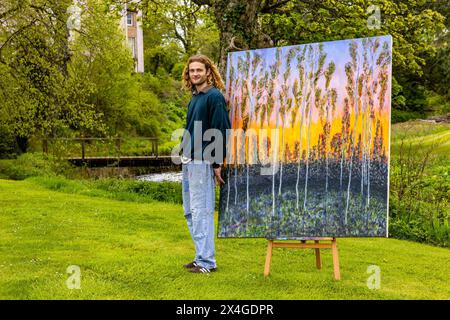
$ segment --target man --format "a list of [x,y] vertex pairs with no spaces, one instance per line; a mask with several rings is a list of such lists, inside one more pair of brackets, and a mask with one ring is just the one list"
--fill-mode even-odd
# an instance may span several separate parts
[[[206,55],[195,55],[190,57],[183,71],[183,85],[192,92],[192,98],[189,102],[185,132],[182,145],[183,151],[182,159],[183,181],[183,208],[188,227],[195,246],[195,259],[183,267],[194,273],[208,273],[217,269],[215,257],[214,236],[214,207],[215,201],[214,176],[219,186],[224,184],[221,174],[221,165],[225,156],[226,132],[231,126],[226,106],[225,99],[220,90],[224,90],[224,85],[217,68]],[[221,139],[214,135],[215,139],[205,139],[205,132],[212,129],[219,130]],[[206,148],[211,144],[215,145],[214,152],[204,152],[212,148]]]

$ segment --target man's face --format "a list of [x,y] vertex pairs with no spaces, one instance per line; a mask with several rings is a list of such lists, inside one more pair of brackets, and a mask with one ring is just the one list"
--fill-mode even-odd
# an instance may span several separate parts
[[202,85],[206,80],[207,82],[207,77],[210,73],[210,70],[206,70],[206,66],[203,63],[199,62],[193,62],[189,64],[189,77],[192,84],[198,86]]

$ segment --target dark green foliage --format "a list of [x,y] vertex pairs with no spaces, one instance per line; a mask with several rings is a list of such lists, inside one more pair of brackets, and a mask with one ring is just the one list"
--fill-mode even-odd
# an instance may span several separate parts
[[10,130],[4,126],[0,126],[0,158],[13,158],[19,150],[14,136]]
[[[412,174],[413,169],[405,165],[402,173],[398,166],[401,164],[396,163],[392,169],[391,177],[393,186],[390,198],[390,215],[392,218],[390,224],[390,233],[393,237],[401,239],[408,239],[416,241],[430,243],[442,246],[450,246],[450,228],[449,224],[450,194],[450,171],[448,166],[435,167],[429,173],[416,174]],[[410,182],[406,185],[401,185],[399,178]]]
[[156,201],[166,202],[180,204],[182,203],[181,184],[173,182],[158,182],[140,181],[132,179],[110,178],[106,178],[95,180],[73,180],[60,176],[41,176],[30,178],[33,182],[48,189],[68,193],[75,193],[90,196],[108,198],[123,201],[139,202],[150,203]]
[[[434,126],[423,124],[412,124],[408,126],[403,124],[402,135],[396,135],[393,141],[390,171],[390,196],[389,200],[390,216],[389,232],[392,237],[429,243],[442,246],[450,246],[450,164],[445,139],[448,134],[448,126]],[[395,132],[399,127],[395,127]]]

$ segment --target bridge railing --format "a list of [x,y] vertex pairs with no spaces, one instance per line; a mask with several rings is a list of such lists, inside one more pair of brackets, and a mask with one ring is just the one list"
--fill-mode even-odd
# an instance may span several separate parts
[[[79,157],[83,160],[89,157],[112,157],[119,158],[125,156],[134,156],[138,155],[159,157],[158,149],[159,139],[155,137],[135,137],[126,139],[121,137],[97,138],[99,137],[85,137],[69,138],[59,137],[57,138],[50,138],[42,140],[43,153],[49,153],[51,149],[54,155],[56,152],[66,158],[75,157]],[[131,147],[126,145],[126,143],[132,141],[135,145]]]

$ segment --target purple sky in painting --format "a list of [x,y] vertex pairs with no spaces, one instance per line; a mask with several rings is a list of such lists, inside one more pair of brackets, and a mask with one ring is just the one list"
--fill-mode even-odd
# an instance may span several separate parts
[[[325,61],[324,70],[330,61],[334,61],[336,68],[335,72],[330,83],[330,88],[335,88],[338,94],[336,106],[338,113],[342,112],[344,99],[347,95],[345,87],[347,81],[345,73],[345,64],[351,60],[349,52],[349,45],[352,41],[356,41],[358,45],[358,51],[362,60],[363,47],[361,38],[357,39],[352,39],[326,42],[322,42],[324,51],[327,56]],[[272,65],[276,60],[275,56],[276,52],[276,48],[261,49],[251,50],[252,55],[257,53],[264,57],[265,65],[265,70],[268,70],[270,65]],[[279,79],[281,80],[282,76],[286,69],[286,55],[289,49],[296,47],[302,48],[310,44],[304,44],[298,45],[281,47],[282,51],[282,64]],[[291,85],[298,76],[297,60],[295,57],[291,64],[291,75],[289,80]],[[246,51],[229,53],[228,60],[233,54],[233,64],[236,71],[239,56],[245,59]],[[390,48],[392,44],[391,36],[381,36],[379,37],[373,37],[380,39],[380,45],[375,56],[377,57],[381,49],[384,42],[388,42]],[[319,112],[315,107],[313,110],[313,122],[318,121]],[[319,86],[324,90],[324,76],[319,80]],[[229,80],[229,65],[227,71],[227,84]],[[275,96],[279,90],[279,85],[275,90]],[[390,81],[388,81],[389,85],[387,92],[390,93]],[[275,116],[275,111],[272,116],[272,120]],[[389,103],[389,99],[387,99],[386,103]],[[260,66],[259,71],[263,70]]]

